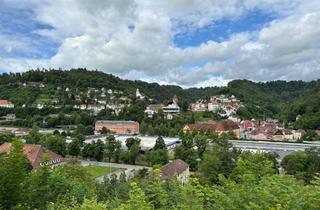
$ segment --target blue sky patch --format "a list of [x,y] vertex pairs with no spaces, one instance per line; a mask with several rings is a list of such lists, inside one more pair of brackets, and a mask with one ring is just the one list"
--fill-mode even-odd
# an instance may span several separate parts
[[218,42],[224,41],[230,38],[231,35],[242,32],[255,31],[259,30],[267,24],[273,20],[276,19],[276,15],[271,13],[267,13],[263,11],[259,10],[253,10],[255,11],[250,11],[240,17],[232,19],[223,19],[215,22],[203,28],[200,28],[196,30],[188,32],[185,34],[177,34],[174,38],[174,42],[176,46],[182,48],[190,46],[198,46],[211,40]]

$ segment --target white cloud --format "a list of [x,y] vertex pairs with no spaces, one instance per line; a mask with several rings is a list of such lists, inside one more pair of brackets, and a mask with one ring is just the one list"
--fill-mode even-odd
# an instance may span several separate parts
[[[140,79],[190,86],[223,85],[231,79],[244,78],[262,81],[280,79],[304,79],[308,80],[320,77],[319,72],[320,32],[319,13],[320,3],[316,0],[305,1],[299,0],[228,0],[224,1],[176,0],[153,1],[141,0],[108,0],[104,1],[96,0],[87,1],[83,0],[62,0],[48,1],[34,1],[30,4],[26,1],[7,1],[13,7],[26,7],[34,12],[34,19],[40,23],[50,25],[51,29],[38,29],[33,32],[60,44],[57,52],[52,58],[39,60],[33,59],[16,59],[0,58],[0,68],[12,71],[27,70],[32,67],[40,67],[68,68],[85,67],[89,69],[97,69],[131,79]],[[185,36],[188,32],[213,24],[218,20],[226,18],[236,18],[255,9],[271,12],[279,17],[260,31],[240,33],[231,35],[229,39],[222,42],[218,42],[211,40],[198,46],[182,48],[177,47],[173,42],[174,36],[178,34]],[[29,50],[31,45],[25,45],[26,41],[19,43],[2,41],[0,33],[0,43],[7,43],[1,47],[6,51],[15,50]]]

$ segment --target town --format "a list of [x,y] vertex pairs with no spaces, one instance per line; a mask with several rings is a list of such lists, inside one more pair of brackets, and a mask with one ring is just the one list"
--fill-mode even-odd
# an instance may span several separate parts
[[0,210],[219,210],[320,210],[320,0],[315,0],[255,0],[204,1],[190,0],[151,1],[147,0],[53,0],[0,0]]

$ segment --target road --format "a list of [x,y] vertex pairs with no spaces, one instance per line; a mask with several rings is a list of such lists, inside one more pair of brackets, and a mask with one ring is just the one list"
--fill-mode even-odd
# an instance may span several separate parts
[[121,173],[125,173],[127,178],[132,177],[136,171],[141,169],[145,168],[149,170],[152,168],[144,166],[136,165],[121,164],[104,162],[92,161],[83,161],[82,159],[81,164],[81,165],[85,166],[90,165],[97,165],[109,167],[114,168],[120,169],[119,170],[112,172],[104,176],[99,177],[96,178],[96,181],[100,182],[100,183],[104,181],[104,177],[109,177],[113,174],[114,174],[118,177],[120,177]]
[[311,143],[295,143],[277,142],[259,141],[255,141],[235,140],[229,140],[229,142],[233,144],[236,148],[243,150],[254,151],[260,151],[275,152],[279,154],[281,159],[285,156],[295,151],[303,151],[307,148],[313,147],[317,147],[320,148],[320,143],[313,142]]

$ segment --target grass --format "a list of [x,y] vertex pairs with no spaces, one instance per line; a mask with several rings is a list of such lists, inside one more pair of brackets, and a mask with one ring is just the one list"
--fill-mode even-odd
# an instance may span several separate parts
[[89,165],[84,167],[87,172],[92,176],[95,178],[98,177],[103,176],[110,173],[115,171],[117,170],[116,168],[112,168],[104,166],[94,165]]

